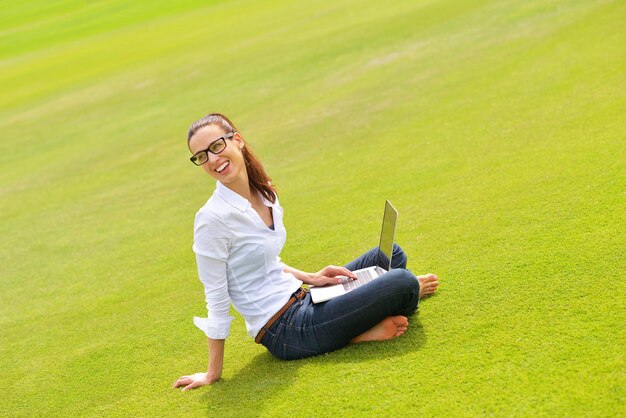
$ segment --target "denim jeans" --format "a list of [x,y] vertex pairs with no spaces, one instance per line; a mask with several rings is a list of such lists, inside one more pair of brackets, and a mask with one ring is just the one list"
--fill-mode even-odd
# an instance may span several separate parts
[[[394,244],[390,271],[361,287],[326,302],[314,304],[308,292],[303,300],[297,301],[267,330],[261,342],[274,356],[286,360],[299,359],[333,351],[346,346],[352,339],[370,329],[389,316],[396,315],[408,316],[416,311],[419,301],[419,283],[414,275],[406,269],[407,258],[403,250]],[[388,266],[388,258],[380,252],[378,248],[374,248],[346,265],[348,269],[355,270],[376,265]]]

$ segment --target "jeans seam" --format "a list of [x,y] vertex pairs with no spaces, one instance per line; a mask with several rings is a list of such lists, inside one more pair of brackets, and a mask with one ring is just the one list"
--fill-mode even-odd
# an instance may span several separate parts
[[287,347],[309,353],[316,354],[320,352],[318,351],[305,349],[291,344],[286,343],[282,343],[283,345],[283,350]]

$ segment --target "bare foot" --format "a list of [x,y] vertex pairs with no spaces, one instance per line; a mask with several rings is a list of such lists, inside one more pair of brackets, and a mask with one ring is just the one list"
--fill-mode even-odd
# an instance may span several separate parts
[[434,293],[439,285],[438,277],[434,274],[425,274],[427,275],[418,276],[417,278],[419,282],[420,288],[420,293],[419,295],[420,299],[430,295]]
[[381,341],[401,336],[408,328],[409,323],[407,317],[398,315],[400,316],[389,316],[369,330],[362,334],[352,339],[350,343],[356,343],[370,341]]

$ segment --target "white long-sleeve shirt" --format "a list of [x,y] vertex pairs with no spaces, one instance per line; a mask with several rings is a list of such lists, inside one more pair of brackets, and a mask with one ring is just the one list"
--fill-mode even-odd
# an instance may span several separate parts
[[289,273],[283,272],[284,265],[279,256],[286,239],[286,231],[282,222],[283,212],[277,198],[274,204],[263,198],[264,205],[272,208],[274,230],[270,229],[252,207],[249,201],[231,190],[218,181],[216,189],[205,205],[197,212],[194,227],[194,240],[193,249],[196,255],[199,277],[204,286],[206,305],[208,312],[208,318],[193,317],[193,323],[211,339],[224,339],[228,336],[233,318],[229,313],[231,301],[237,311],[244,317],[248,333],[253,339],[267,322],[289,299],[291,294],[301,286],[302,282]]

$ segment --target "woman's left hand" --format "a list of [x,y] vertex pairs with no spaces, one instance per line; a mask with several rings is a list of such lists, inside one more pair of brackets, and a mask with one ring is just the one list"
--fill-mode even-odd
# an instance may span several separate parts
[[307,283],[315,286],[321,286],[329,284],[337,284],[345,282],[346,278],[353,279],[357,278],[352,272],[344,267],[330,265],[316,273],[310,274],[310,281],[307,281]]
[[176,388],[181,386],[185,386],[181,391],[186,391],[203,386],[212,384],[220,379],[220,375],[215,375],[208,373],[201,372],[191,375],[183,376],[176,381],[172,386],[172,388]]

